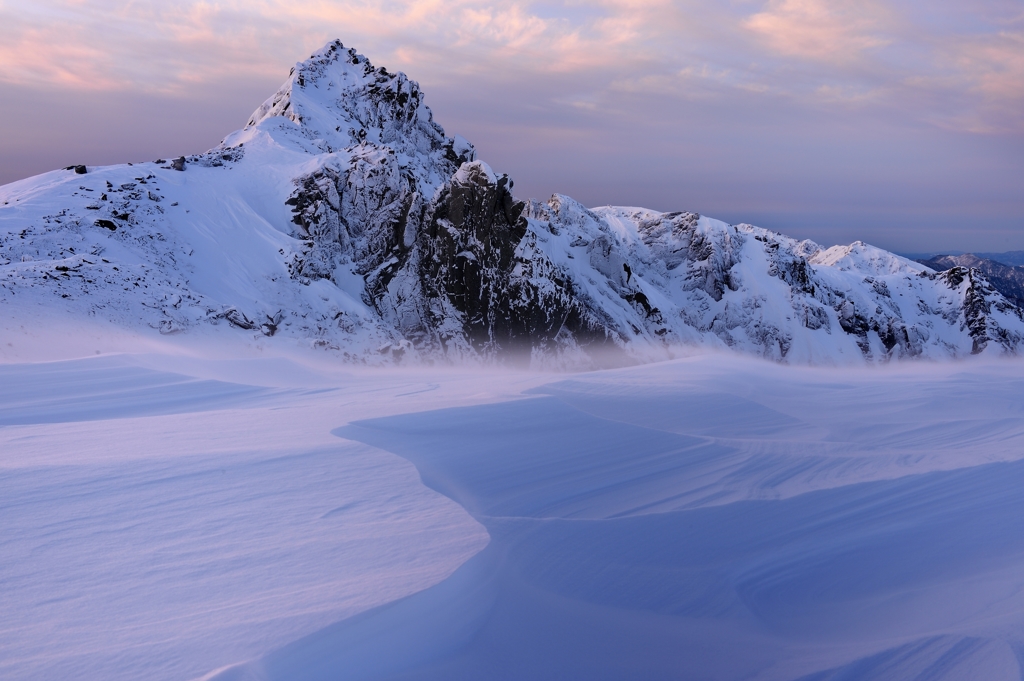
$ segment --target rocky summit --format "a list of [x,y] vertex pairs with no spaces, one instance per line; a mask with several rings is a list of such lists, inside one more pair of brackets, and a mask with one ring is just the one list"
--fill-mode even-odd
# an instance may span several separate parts
[[77,165],[0,187],[0,302],[8,318],[41,306],[59,313],[168,334],[187,334],[218,325],[221,332],[312,344],[356,362],[502,362],[534,366],[590,366],[668,358],[691,346],[732,349],[789,363],[844,363],[1018,352],[1024,340],[1023,311],[994,288],[980,269],[955,265],[943,272],[863,243],[826,248],[746,224],[732,225],[691,212],[662,212],[630,207],[587,208],[561,194],[540,202],[516,197],[512,178],[492,171],[466,139],[448,136],[434,119],[417,82],[381,67],[336,40],[295,66],[284,85],[254,113],[247,124],[208,153],[146,163],[99,167]]

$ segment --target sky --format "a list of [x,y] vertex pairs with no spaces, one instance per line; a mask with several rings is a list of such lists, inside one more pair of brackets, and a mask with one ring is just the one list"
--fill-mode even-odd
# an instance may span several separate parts
[[78,162],[99,165],[202,152],[245,123],[250,113],[284,81],[292,65],[335,37],[381,65],[404,72],[421,84],[438,123],[476,143],[481,158],[514,179],[517,196],[539,198],[562,192],[588,205],[638,205],[661,210],[691,210],[734,223],[747,222],[827,245],[861,240],[898,252],[997,251],[1024,249],[1024,5],[1018,0],[621,0],[545,2],[449,0],[244,0],[0,0],[0,184]]

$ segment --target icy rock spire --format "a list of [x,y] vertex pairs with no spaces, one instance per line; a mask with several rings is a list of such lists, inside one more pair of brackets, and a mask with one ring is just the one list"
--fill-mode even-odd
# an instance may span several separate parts
[[455,164],[475,158],[475,148],[461,137],[447,139],[442,127],[435,122],[418,83],[401,73],[393,73],[382,67],[377,68],[363,55],[335,40],[316,52],[306,61],[296,64],[285,83],[253,113],[244,130],[252,130],[272,118],[283,118],[293,123],[306,139],[314,141],[320,151],[329,153],[361,144],[384,146],[412,157],[440,156]]

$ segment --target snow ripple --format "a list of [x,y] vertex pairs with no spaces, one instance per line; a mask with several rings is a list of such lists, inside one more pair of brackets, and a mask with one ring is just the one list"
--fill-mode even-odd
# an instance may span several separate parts
[[[397,453],[415,463],[427,485],[456,500],[486,527],[492,542],[444,583],[298,641],[227,678],[332,679],[340,669],[352,679],[625,679],[1018,679],[1024,641],[1024,447],[1017,403],[998,399],[1019,387],[1020,363],[979,366],[970,371],[920,366],[903,372],[779,371],[775,367],[704,359],[581,376],[542,388],[533,400],[374,419],[339,428],[335,434]],[[886,414],[890,423],[871,429],[872,417]],[[979,437],[991,425],[993,437]]]

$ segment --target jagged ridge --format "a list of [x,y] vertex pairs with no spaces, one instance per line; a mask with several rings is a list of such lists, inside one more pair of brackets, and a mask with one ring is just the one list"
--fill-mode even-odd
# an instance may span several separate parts
[[991,285],[1009,300],[1019,307],[1024,306],[1024,266],[1005,264],[996,260],[972,254],[965,254],[956,256],[945,255],[917,261],[937,271],[943,271],[956,267],[979,270],[984,275]]
[[418,85],[400,73],[391,73],[335,41],[296,66],[283,86],[254,113],[247,125],[206,154],[151,164],[57,171],[0,189],[0,293],[7,307],[42,295],[47,304],[128,324],[138,319],[167,334],[224,321],[249,332],[306,339],[361,362],[402,359],[508,361],[535,364],[598,364],[611,356],[641,361],[669,357],[678,347],[693,344],[734,349],[788,362],[841,362],[909,357],[947,357],[990,351],[1016,353],[1024,337],[1022,311],[999,293],[977,269],[934,270],[860,242],[827,249],[749,225],[730,225],[693,213],[661,213],[640,208],[604,207],[591,210],[560,194],[544,202],[516,199],[511,180],[477,159],[474,147],[436,124]]

